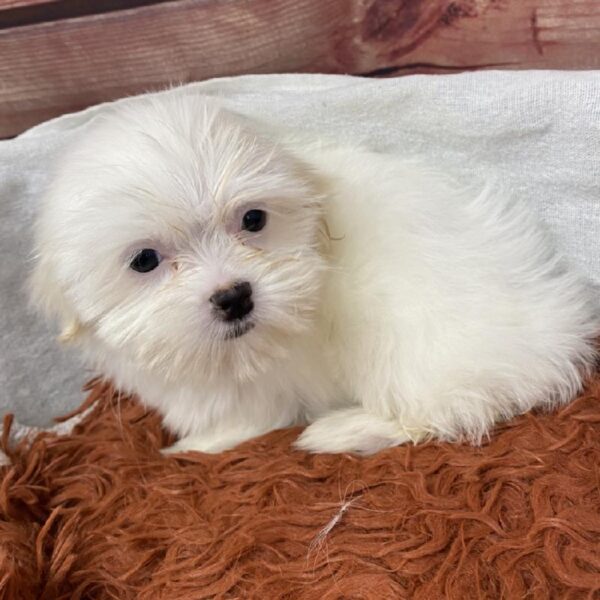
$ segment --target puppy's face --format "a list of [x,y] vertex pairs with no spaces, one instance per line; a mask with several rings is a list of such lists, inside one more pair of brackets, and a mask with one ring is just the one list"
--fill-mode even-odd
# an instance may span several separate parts
[[236,118],[196,99],[144,101],[97,124],[65,160],[42,210],[38,223],[36,265],[32,280],[33,298],[49,312],[59,316],[82,339],[168,380],[190,382],[225,376],[242,380],[264,370],[272,360],[287,353],[293,338],[309,328],[319,300],[319,288],[324,265],[318,247],[320,216],[319,198],[302,166],[269,143],[253,135]]

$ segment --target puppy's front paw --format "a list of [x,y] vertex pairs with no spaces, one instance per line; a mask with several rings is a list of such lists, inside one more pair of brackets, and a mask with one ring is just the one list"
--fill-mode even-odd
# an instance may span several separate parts
[[197,437],[186,437],[179,440],[171,446],[161,449],[161,454],[166,455],[170,455],[194,451],[208,453],[218,453],[223,448],[215,448],[214,444],[211,445],[211,440]]
[[[335,411],[322,417],[307,427],[293,445],[299,449],[313,452],[336,453],[348,452],[369,455],[383,449],[415,440],[410,434],[397,423],[366,411],[361,407]],[[423,437],[419,431],[418,440]]]
[[248,429],[225,431],[219,431],[200,435],[190,436],[182,438],[170,447],[162,449],[161,454],[167,455],[194,451],[208,453],[218,453],[235,447],[241,443],[253,438],[264,433],[270,429],[256,428],[248,428]]

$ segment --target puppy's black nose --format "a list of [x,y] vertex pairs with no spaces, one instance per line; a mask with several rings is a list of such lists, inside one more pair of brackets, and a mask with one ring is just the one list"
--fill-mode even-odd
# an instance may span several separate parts
[[254,306],[252,300],[252,289],[249,282],[237,282],[229,288],[218,291],[211,296],[209,300],[221,314],[222,318],[226,321],[240,320],[251,312]]

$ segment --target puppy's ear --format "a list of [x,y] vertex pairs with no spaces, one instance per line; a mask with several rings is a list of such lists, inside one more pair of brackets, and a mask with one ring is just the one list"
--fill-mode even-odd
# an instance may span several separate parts
[[27,284],[31,305],[49,319],[57,321],[61,332],[58,337],[59,341],[66,343],[70,343],[76,340],[82,332],[84,327],[71,304],[66,297],[56,274],[52,259],[39,252],[34,261],[34,267]]
[[84,330],[84,326],[80,320],[76,319],[67,323],[63,327],[61,332],[57,338],[59,342],[67,344],[71,343],[77,340],[80,336]]

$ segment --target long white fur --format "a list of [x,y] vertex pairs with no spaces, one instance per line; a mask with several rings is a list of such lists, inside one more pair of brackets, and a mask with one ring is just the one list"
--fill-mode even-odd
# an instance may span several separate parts
[[[182,438],[171,450],[217,452],[275,428],[309,422],[296,445],[311,451],[371,453],[386,447],[430,437],[480,442],[494,423],[539,406],[552,408],[572,400],[595,361],[594,338],[600,334],[600,320],[595,299],[583,278],[567,265],[526,207],[526,199],[509,199],[492,189],[462,189],[429,166],[358,148],[274,136],[200,97],[172,94],[140,100],[103,118],[65,155],[39,214],[31,289],[36,306],[62,323],[66,339],[79,347],[86,362],[163,414],[165,423]],[[208,299],[216,289],[237,280],[248,280],[253,286],[253,329],[237,339],[227,339],[227,325],[215,317]],[[155,271],[142,275],[127,267],[136,249],[155,247],[165,259]],[[267,227],[259,233],[239,232],[242,214],[253,207],[268,211]]]

